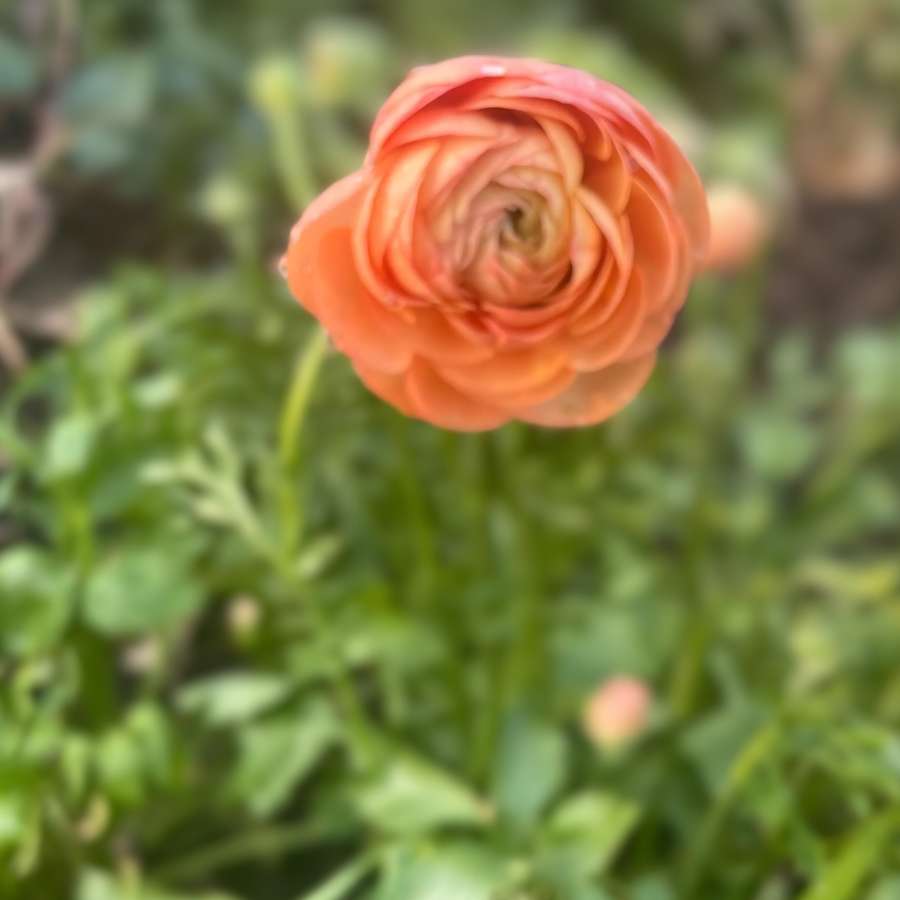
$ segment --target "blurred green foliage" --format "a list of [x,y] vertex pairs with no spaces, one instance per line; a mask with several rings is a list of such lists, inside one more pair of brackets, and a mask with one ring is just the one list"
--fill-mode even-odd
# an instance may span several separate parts
[[[489,435],[452,435],[406,420],[365,393],[344,361],[325,350],[269,262],[282,249],[293,210],[360,160],[374,110],[413,62],[491,48],[572,63],[624,84],[670,125],[707,174],[740,178],[768,190],[783,131],[777,80],[790,68],[791,19],[776,0],[634,0],[627,4],[386,0],[366,4],[93,0],[79,9],[80,58],[60,91],[67,149],[52,178],[140,198],[165,221],[167,251],[176,251],[204,219],[221,237],[219,266],[184,271],[159,260],[123,262],[82,298],[77,341],[46,356],[9,389],[0,408],[0,517],[14,536],[0,552],[0,897],[16,900],[612,900],[890,900],[900,897],[900,564],[896,554],[900,525],[900,330],[853,332],[824,352],[800,335],[772,336],[760,310],[766,262],[739,280],[701,279],[647,391],[604,427],[557,434],[514,424]],[[656,696],[647,734],[616,755],[592,748],[579,727],[582,703],[606,676],[625,673],[647,680]],[[0,95],[25,104],[47,75],[45,47],[6,9],[11,34],[0,42]]]

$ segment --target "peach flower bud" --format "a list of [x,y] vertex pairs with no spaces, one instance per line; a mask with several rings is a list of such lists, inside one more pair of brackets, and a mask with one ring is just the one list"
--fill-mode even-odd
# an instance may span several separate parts
[[736,272],[753,263],[758,257],[768,236],[769,226],[768,216],[760,200],[748,189],[736,183],[722,182],[710,187],[707,193],[711,228],[709,253],[706,266],[710,270],[724,272]]
[[650,689],[643,681],[629,676],[616,676],[602,683],[589,697],[583,712],[583,724],[585,731],[592,742],[601,749],[614,750],[620,748],[638,736],[645,726],[651,701]]
[[375,120],[363,169],[334,184],[308,208],[292,232],[286,260],[289,286],[300,303],[319,319],[338,349],[350,358],[360,378],[373,392],[406,414],[450,430],[489,430],[513,419],[546,426],[583,426],[602,421],[623,407],[640,391],[653,369],[657,351],[706,256],[709,225],[704,188],[682,152],[647,111],[621,89],[581,71],[533,60],[467,56],[414,70],[386,102]]

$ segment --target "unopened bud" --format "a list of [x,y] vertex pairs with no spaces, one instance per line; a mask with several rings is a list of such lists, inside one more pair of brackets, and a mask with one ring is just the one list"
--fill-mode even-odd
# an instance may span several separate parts
[[306,56],[312,91],[317,99],[328,105],[347,106],[361,109],[376,108],[390,82],[393,68],[391,48],[385,35],[379,28],[362,20],[346,19],[320,20],[307,33],[305,43]]
[[208,180],[199,196],[199,211],[209,220],[220,227],[227,228],[246,222],[254,210],[253,196],[244,184],[237,178],[225,172],[220,172]]
[[255,65],[250,74],[249,90],[253,103],[268,115],[290,114],[298,97],[299,89],[299,77],[297,67],[289,57],[273,56],[264,59]]
[[651,702],[650,688],[641,680],[628,676],[616,676],[602,683],[589,697],[583,712],[583,726],[588,737],[597,746],[605,750],[616,750],[634,740],[644,730]]
[[711,230],[709,254],[706,265],[707,269],[720,272],[737,272],[750,264],[757,258],[767,239],[770,228],[769,217],[761,202],[750,190],[735,182],[723,182],[712,185],[707,191]]

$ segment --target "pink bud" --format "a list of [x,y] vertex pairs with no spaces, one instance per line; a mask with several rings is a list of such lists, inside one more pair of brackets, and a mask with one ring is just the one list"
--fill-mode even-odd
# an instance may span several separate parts
[[645,726],[651,701],[651,690],[642,680],[628,676],[615,676],[602,683],[589,697],[583,711],[583,726],[590,740],[598,747],[609,750],[618,749],[638,736]]

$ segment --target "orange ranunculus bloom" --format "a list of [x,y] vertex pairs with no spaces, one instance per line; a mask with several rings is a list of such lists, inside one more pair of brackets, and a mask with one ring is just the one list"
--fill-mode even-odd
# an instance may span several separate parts
[[657,348],[669,329],[707,252],[709,224],[705,194],[697,175],[670,138],[636,101],[619,89],[581,71],[533,60],[469,56],[415,69],[387,101],[375,121],[364,168],[333,185],[308,208],[292,232],[286,271],[292,292],[321,323],[372,391],[405,413],[445,428],[469,431],[491,429],[513,419],[554,427],[590,425],[611,416],[638,394],[653,369]]

